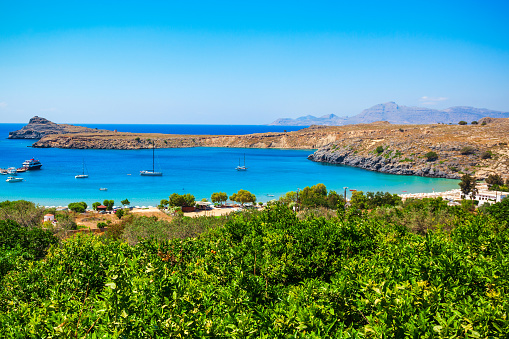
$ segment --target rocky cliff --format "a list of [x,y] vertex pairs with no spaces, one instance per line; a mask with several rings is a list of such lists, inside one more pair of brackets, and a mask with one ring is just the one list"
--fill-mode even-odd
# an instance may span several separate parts
[[46,119],[41,117],[36,116],[31,118],[28,124],[21,129],[17,131],[10,132],[8,138],[13,139],[40,139],[47,135],[56,134],[90,133],[94,133],[103,132],[98,130],[80,126],[76,126],[67,124],[57,124]]
[[483,178],[492,173],[497,173],[507,178],[509,173],[509,119],[497,119],[488,118],[479,120],[481,124],[468,126],[432,125],[358,125],[364,128],[344,128],[344,133],[334,142],[319,149],[307,158],[313,161],[352,166],[374,171],[393,174],[449,178],[458,179],[465,173],[473,174],[479,178]]

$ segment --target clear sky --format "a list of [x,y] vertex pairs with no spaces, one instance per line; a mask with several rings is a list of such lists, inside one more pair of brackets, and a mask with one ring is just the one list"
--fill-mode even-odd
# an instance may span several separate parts
[[509,1],[298,1],[87,1],[0,1],[0,123],[24,122],[36,114],[59,123],[88,123],[267,124],[278,118],[331,114],[352,116],[376,104],[395,100],[399,105],[432,107],[469,106],[509,112]]

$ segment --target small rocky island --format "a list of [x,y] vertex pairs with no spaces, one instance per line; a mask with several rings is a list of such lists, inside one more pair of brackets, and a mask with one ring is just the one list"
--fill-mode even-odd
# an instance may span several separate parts
[[395,125],[382,121],[373,123],[342,126],[313,126],[292,132],[270,133],[261,133],[245,135],[181,135],[146,133],[130,133],[92,129],[78,126],[55,124],[43,118],[33,117],[27,126],[18,131],[10,133],[9,138],[42,138],[32,145],[37,148],[98,149],[130,149],[163,148],[205,147],[259,148],[304,149],[317,150],[307,158],[312,161],[351,166],[390,174],[409,175],[458,179],[465,173],[474,174],[479,180],[494,172],[506,178],[509,176],[509,118],[481,118],[477,124],[463,125],[430,124],[424,125]]
[[64,134],[87,133],[97,133],[103,130],[99,130],[85,127],[66,124],[57,124],[39,116],[35,116],[30,119],[29,123],[21,129],[17,131],[10,132],[8,138],[11,139],[40,139],[47,135],[56,134]]

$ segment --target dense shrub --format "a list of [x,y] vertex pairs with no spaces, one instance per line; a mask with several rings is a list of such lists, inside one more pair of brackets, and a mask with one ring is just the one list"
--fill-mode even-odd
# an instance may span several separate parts
[[464,147],[460,150],[461,155],[462,154],[463,155],[467,155],[475,153],[475,148],[471,146],[466,146]]
[[395,206],[401,203],[402,199],[396,194],[391,194],[387,192],[367,192],[365,196],[363,191],[357,191],[352,193],[352,197],[350,202],[352,208],[357,209],[373,209],[377,207],[388,206]]
[[188,194],[181,195],[177,193],[173,193],[169,198],[168,202],[169,206],[176,207],[193,207],[195,204],[195,197],[192,195],[188,193]]
[[377,146],[375,150],[375,151],[377,154],[381,154],[384,150],[383,146]]
[[435,152],[431,151],[427,153],[423,156],[429,161],[434,161],[438,159],[438,154]]
[[502,177],[498,174],[489,174],[485,181],[488,186],[490,187],[494,185],[500,186],[504,185],[504,181]]
[[0,220],[0,280],[10,270],[14,268],[20,259],[32,260],[39,259],[45,256],[47,248],[52,245],[57,243],[58,239],[49,231],[36,227],[30,228],[22,227],[14,221],[8,220]]
[[79,213],[83,213],[86,211],[87,205],[85,202],[73,202],[75,203],[71,203],[68,205],[68,209],[74,212]]
[[471,124],[473,125],[477,125],[478,123],[478,121],[472,121]]
[[481,158],[484,159],[488,159],[492,158],[492,154],[493,155],[491,151],[487,150],[489,151],[485,151],[481,153]]
[[466,125],[469,124],[465,121],[459,121],[459,125]]
[[[0,292],[0,334],[4,337],[220,337],[405,338],[464,337],[503,338],[509,329],[507,317],[509,278],[506,259],[509,254],[509,231],[490,215],[474,215],[457,209],[455,228],[449,233],[437,230],[418,236],[400,225],[370,216],[360,216],[350,210],[339,218],[307,218],[301,221],[287,206],[275,204],[260,212],[232,215],[223,227],[217,227],[199,237],[159,242],[143,240],[134,246],[93,236],[77,236],[52,249],[47,257],[5,277]],[[426,201],[426,205],[437,213],[447,209],[442,201]],[[418,210],[418,202],[408,202],[405,208]]]
[[33,203],[28,201],[22,200],[16,201],[6,201],[0,202],[0,220],[12,220],[16,222],[23,227],[36,227],[41,225],[43,220],[43,216],[45,212],[44,208],[37,206]]

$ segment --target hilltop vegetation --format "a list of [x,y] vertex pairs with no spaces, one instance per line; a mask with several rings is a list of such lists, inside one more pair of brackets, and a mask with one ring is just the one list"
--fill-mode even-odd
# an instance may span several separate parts
[[[217,219],[193,234],[169,231],[208,223],[205,218],[195,221],[181,217],[167,224],[151,218],[122,218],[123,226],[106,236],[81,235],[70,238],[57,244],[52,240],[43,244],[48,253],[42,261],[38,255],[24,258],[5,268],[0,284],[0,336],[5,337],[254,337],[378,338],[383,337],[481,337],[504,338],[509,329],[508,309],[509,275],[507,258],[509,253],[508,200],[473,213],[461,207],[450,207],[440,199],[408,200],[403,204],[384,194],[359,194],[355,206],[348,209],[339,208],[332,216],[321,217],[319,210],[298,217],[286,204],[276,203],[262,211],[244,212]],[[12,237],[9,246],[0,249],[4,256],[14,248],[30,250],[27,244]],[[144,236],[129,246],[124,240],[130,227],[130,236]],[[3,220],[0,225],[9,231],[16,223]],[[423,216],[427,224],[417,229],[412,226]],[[321,189],[309,189],[308,195],[316,198]],[[372,211],[363,210],[361,204],[368,204]]]

